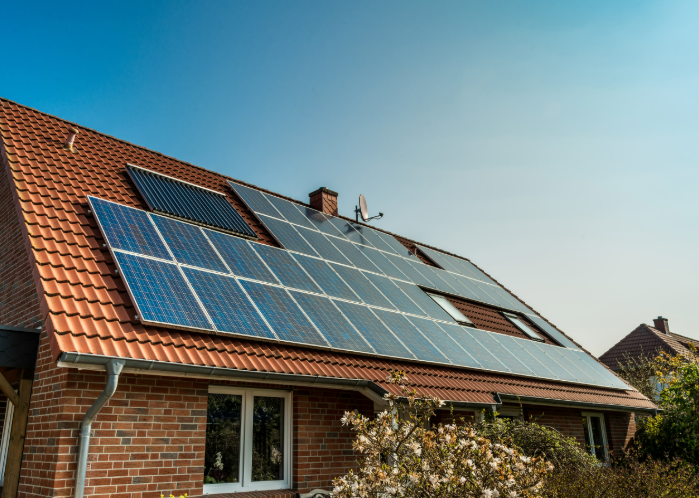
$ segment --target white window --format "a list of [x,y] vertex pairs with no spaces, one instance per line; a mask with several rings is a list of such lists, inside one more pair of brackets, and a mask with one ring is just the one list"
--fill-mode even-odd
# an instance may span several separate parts
[[523,419],[522,415],[522,411],[521,407],[509,407],[501,406],[497,411],[497,418],[503,419],[507,419],[511,421],[520,421]]
[[234,388],[225,386],[210,386],[208,399],[204,480],[204,494],[216,494],[240,491],[252,491],[291,488],[291,392],[282,391]]
[[586,447],[591,454],[601,461],[606,462],[608,457],[607,450],[608,446],[603,414],[599,413],[590,413],[583,412],[582,415]]
[[429,293],[426,294],[447,313],[458,323],[466,325],[474,325],[472,321],[464,315],[447,299],[443,296]]
[[2,432],[2,436],[0,440],[0,486],[4,486],[4,476],[7,459],[10,438],[14,411],[14,406],[9,399],[6,399],[6,406],[4,418],[4,423]]

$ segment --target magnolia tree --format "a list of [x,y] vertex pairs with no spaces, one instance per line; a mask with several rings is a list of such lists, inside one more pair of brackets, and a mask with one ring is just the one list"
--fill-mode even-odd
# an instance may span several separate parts
[[486,497],[539,497],[545,474],[554,468],[542,458],[531,458],[524,455],[516,448],[480,437],[469,424],[440,425],[432,430],[425,429],[426,422],[444,402],[432,396],[420,396],[411,388],[403,371],[392,372],[387,380],[401,388],[402,396],[407,402],[401,407],[396,408],[397,395],[385,395],[391,409],[378,414],[374,420],[348,411],[342,418],[342,423],[358,433],[353,445],[355,450],[361,454],[360,468],[334,480],[334,495],[341,497]]

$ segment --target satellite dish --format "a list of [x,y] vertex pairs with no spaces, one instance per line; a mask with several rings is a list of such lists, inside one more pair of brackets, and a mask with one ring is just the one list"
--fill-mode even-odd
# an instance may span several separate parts
[[379,219],[383,217],[383,213],[379,213],[378,215],[373,217],[369,217],[367,205],[365,197],[361,193],[359,196],[359,206],[356,206],[355,209],[356,221],[360,221],[359,220],[360,215],[364,222],[368,222],[374,219]]

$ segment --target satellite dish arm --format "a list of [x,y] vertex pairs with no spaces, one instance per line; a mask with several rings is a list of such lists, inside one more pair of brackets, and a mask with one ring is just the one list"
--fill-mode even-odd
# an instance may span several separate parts
[[[370,217],[366,219],[362,216],[362,220],[365,222],[368,222],[375,219],[381,219],[384,215],[384,214],[380,212],[377,216]],[[355,205],[355,211],[356,221],[359,222],[360,214],[361,216],[361,211],[359,207]]]

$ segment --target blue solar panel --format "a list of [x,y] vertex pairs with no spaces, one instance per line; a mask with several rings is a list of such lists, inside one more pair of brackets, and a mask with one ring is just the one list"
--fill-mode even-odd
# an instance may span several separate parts
[[229,181],[228,183],[241,200],[253,211],[257,214],[262,214],[278,218],[281,218],[281,215],[267,199],[265,195],[260,191],[237,184]]
[[276,338],[243,291],[235,278],[213,273],[187,268],[183,268],[185,274],[218,331],[227,332],[260,338],[274,339]]
[[484,346],[479,342],[475,338],[470,332],[476,329],[468,329],[463,326],[440,323],[440,325],[454,340],[480,364],[482,368],[493,371],[506,372],[510,372],[510,370]]
[[322,333],[331,346],[343,350],[355,351],[373,353],[374,351],[352,326],[348,320],[343,316],[330,299],[323,297],[297,292],[293,292],[293,297]]
[[481,284],[484,288],[486,286],[481,283],[480,285],[475,281],[465,277],[461,276],[455,275],[455,278],[462,284],[471,292],[474,294],[476,300],[497,306],[500,304],[496,301],[487,293],[481,288]]
[[283,285],[294,288],[313,292],[322,293],[321,289],[316,285],[289,253],[283,250],[261,244],[254,244],[253,247]]
[[404,346],[382,322],[378,320],[369,307],[361,305],[339,301],[334,302],[349,320],[362,334],[365,338],[373,347],[378,354],[383,355],[404,358],[414,358],[414,355],[409,351]]
[[383,310],[373,309],[372,311],[381,319],[406,346],[417,358],[421,360],[442,363],[448,362],[448,359],[423,336],[407,319],[404,315],[396,313],[388,312]]
[[[377,249],[388,252],[392,254],[396,254],[396,251],[383,240],[374,230],[369,227],[355,223],[350,223],[351,226],[372,246]],[[368,246],[368,244],[364,244],[362,245]]]
[[570,357],[576,357],[588,367],[584,371],[594,375],[597,380],[598,375],[600,379],[599,383],[603,385],[611,386],[623,389],[629,389],[628,385],[593,358],[587,354],[581,351],[567,350],[558,350]]
[[362,254],[355,244],[338,238],[331,239],[333,243],[348,260],[355,266],[361,269],[376,272],[381,272],[367,257]]
[[392,281],[397,286],[421,308],[426,315],[438,320],[453,321],[453,318],[443,310],[441,306],[437,305],[425,292],[414,284],[400,281]]
[[200,227],[161,216],[153,215],[152,219],[178,262],[202,268],[228,273],[226,266],[203,234]]
[[436,288],[436,286],[412,265],[411,262],[403,258],[386,254],[385,257],[395,266],[411,281],[416,284],[431,288]]
[[405,280],[409,279],[393,265],[383,254],[383,253],[377,250],[366,246],[356,245],[355,247],[383,273],[391,277]]
[[454,341],[437,323],[430,320],[414,317],[406,317],[410,321],[431,341],[453,364],[461,366],[466,366],[474,368],[481,368],[479,363],[477,362]]
[[538,343],[539,346],[546,354],[563,367],[580,382],[591,384],[605,385],[605,382],[600,382],[600,379],[596,379],[593,372],[588,372],[587,367],[580,362],[574,357],[572,351],[564,348]]
[[528,368],[512,353],[496,339],[502,335],[476,329],[470,329],[469,332],[502,363],[512,372],[530,376],[535,374]]
[[291,298],[287,290],[249,281],[241,281],[241,283],[259,310],[276,333],[280,340],[298,343],[322,346],[328,346],[327,342],[319,333],[297,305]]
[[306,256],[298,255],[293,255],[296,260],[306,271],[321,289],[327,294],[331,296],[354,301],[359,301],[359,299],[333,269],[324,261]]
[[301,236],[292,224],[265,216],[260,216],[260,218],[273,235],[281,244],[285,249],[315,256],[317,256],[317,254],[304,238]]
[[251,243],[243,239],[222,233],[209,230],[204,230],[207,236],[233,274],[243,277],[278,284],[279,282],[268,269],[260,258],[251,247]]
[[360,271],[353,268],[332,264],[330,265],[347,284],[365,303],[390,309],[394,309],[392,305]]
[[458,293],[454,286],[450,285],[450,282],[453,281],[453,275],[443,270],[425,265],[417,262],[413,262],[413,266],[430,280],[431,280],[436,287],[440,291],[457,295]]
[[401,311],[418,315],[424,315],[425,313],[398,287],[389,278],[369,273],[365,273],[364,276],[387,298],[391,301],[395,308]]
[[88,195],[88,200],[106,240],[113,249],[119,249],[170,260],[171,256],[146,212],[94,197]]
[[503,289],[498,287],[492,286],[488,286],[489,294],[494,294],[500,303],[503,303],[503,307],[508,307],[512,310],[525,313],[531,311],[522,304],[515,298]]
[[299,205],[294,206],[306,217],[308,221],[314,225],[316,229],[325,234],[334,236],[344,238],[344,235],[340,233],[338,229],[331,222],[328,216],[314,209]]
[[417,259],[415,255],[407,248],[402,244],[394,237],[388,234],[379,231],[375,231],[376,235],[379,237],[399,255],[411,259]]
[[[468,280],[464,277],[454,274],[450,275],[453,277],[452,285],[456,290],[458,294],[466,299],[482,301],[466,284]],[[475,286],[475,284],[470,284],[469,280],[469,286]]]
[[553,373],[556,378],[567,381],[576,382],[577,378],[552,357],[545,352],[544,348],[541,348],[536,342],[527,340],[519,341],[521,347],[527,350],[532,356],[536,358],[548,368]]
[[301,227],[296,227],[296,229],[316,252],[324,259],[343,264],[351,264],[337,248],[332,242],[333,238],[329,238],[317,231],[305,229]]
[[335,217],[329,217],[332,224],[349,240],[358,244],[371,246],[371,243],[361,234],[354,229],[351,223],[345,220]]
[[255,233],[223,194],[140,168],[127,165],[127,171],[151,209],[188,220],[245,235],[252,237],[257,237]]
[[168,324],[181,327],[211,330],[213,328],[177,266],[170,263],[166,263],[120,252],[114,252],[117,264],[132,296],[140,318],[144,322]]
[[[542,362],[536,357],[530,354],[529,350],[523,347],[522,343],[531,342],[527,340],[519,339],[503,334],[498,334],[497,340],[533,372],[536,376],[555,380],[560,379],[546,365],[552,363],[552,360]],[[540,357],[542,355],[536,355]]]
[[295,203],[270,195],[264,195],[267,199],[281,214],[287,221],[310,229],[315,230],[314,224],[309,221],[308,218],[297,209]]
[[537,326],[541,329],[547,334],[554,340],[563,346],[568,348],[575,349],[581,349],[577,345],[552,326],[547,322],[541,318],[537,316],[530,315],[526,315],[526,318],[533,322]]
[[458,273],[462,273],[462,270],[452,265],[447,255],[437,251],[422,246],[418,246],[421,252],[428,256],[431,260],[445,270],[452,272]]

